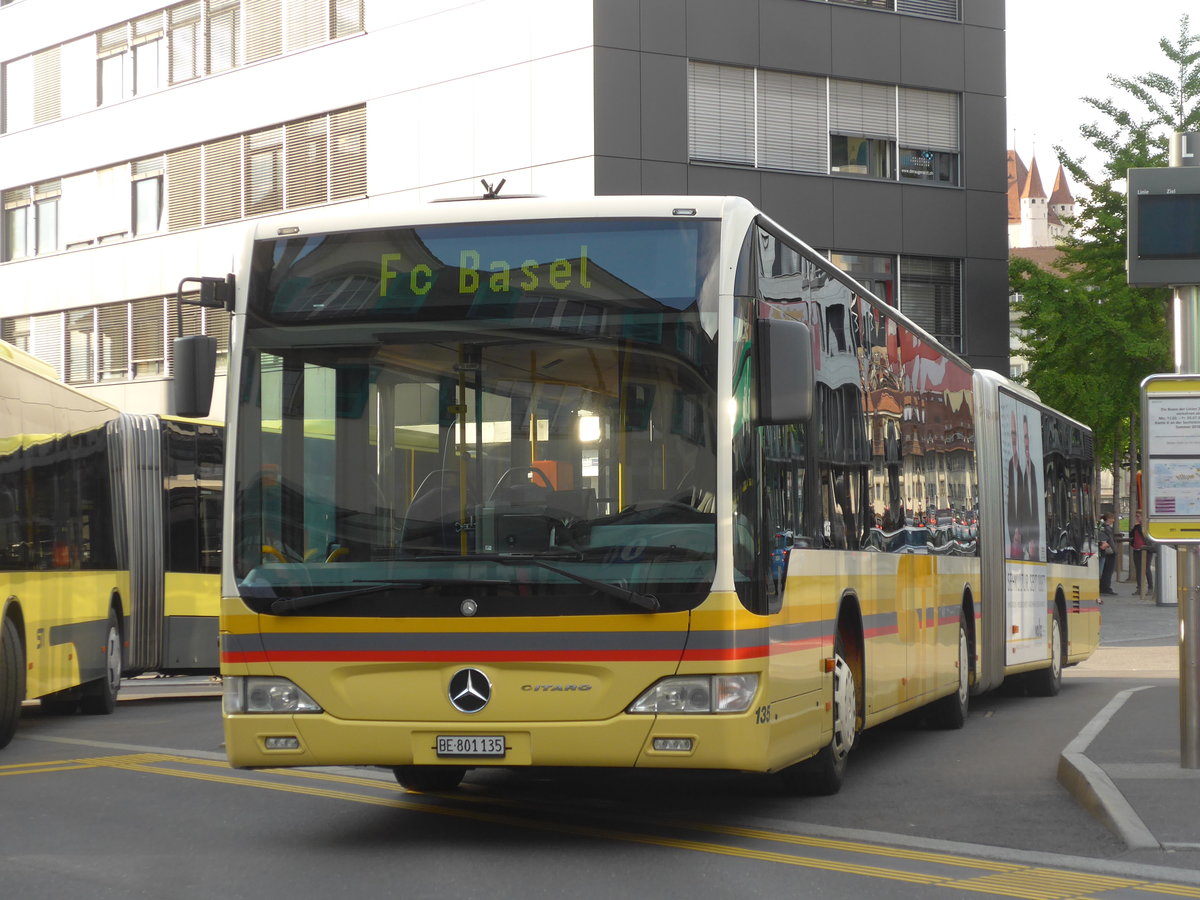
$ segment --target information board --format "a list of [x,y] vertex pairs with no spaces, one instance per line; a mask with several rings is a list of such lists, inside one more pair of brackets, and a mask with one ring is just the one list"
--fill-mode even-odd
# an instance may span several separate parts
[[1143,520],[1146,534],[1156,541],[1172,544],[1200,543],[1200,375],[1153,375],[1142,381],[1141,396],[1144,497]]

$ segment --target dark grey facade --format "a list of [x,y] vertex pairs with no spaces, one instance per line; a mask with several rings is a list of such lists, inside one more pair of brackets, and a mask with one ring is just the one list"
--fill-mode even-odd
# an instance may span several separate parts
[[[1005,45],[1003,0],[961,0],[961,19],[953,21],[823,0],[595,0],[596,194],[651,193],[730,194],[744,196],[814,247],[835,252],[947,258],[961,261],[961,353],[976,366],[1008,372],[1007,220],[1005,150]],[[958,93],[961,98],[961,131],[957,185],[927,184],[829,174],[807,174],[689,160],[689,61],[694,61]]]

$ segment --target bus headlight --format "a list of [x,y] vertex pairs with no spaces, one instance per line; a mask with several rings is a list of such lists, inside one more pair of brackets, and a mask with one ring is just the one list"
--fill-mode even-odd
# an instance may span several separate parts
[[248,676],[226,676],[223,680],[223,706],[226,714],[251,713],[316,713],[324,711],[309,695],[288,679],[276,677]]
[[634,701],[628,709],[629,713],[680,714],[740,713],[749,709],[757,692],[758,674],[736,674],[734,675],[686,676],[667,677],[656,683]]

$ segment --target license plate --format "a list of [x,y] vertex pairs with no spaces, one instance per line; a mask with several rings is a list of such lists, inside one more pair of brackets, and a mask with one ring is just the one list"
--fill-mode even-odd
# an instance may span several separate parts
[[484,735],[457,736],[453,735],[438,735],[436,739],[436,754],[440,757],[504,757],[506,748],[504,736]]

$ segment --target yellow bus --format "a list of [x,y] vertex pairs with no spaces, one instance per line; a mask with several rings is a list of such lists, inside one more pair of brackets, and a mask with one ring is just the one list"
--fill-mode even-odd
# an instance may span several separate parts
[[122,677],[146,672],[215,672],[217,668],[223,428],[217,424],[154,416],[131,416],[60,382],[51,366],[0,341],[0,748],[13,738],[23,701],[36,699],[49,712],[112,713]]
[[118,520],[128,552],[133,600],[126,662],[127,675],[150,671],[166,674],[216,674],[219,668],[217,627],[220,601],[220,544],[222,521],[224,426],[220,422],[171,416],[122,414],[113,435],[114,449],[122,469],[122,519]]
[[1084,660],[1097,644],[1098,616],[1090,434],[999,375],[978,371],[742,198],[605,197],[578,200],[490,199],[336,217],[324,212],[265,219],[249,233],[235,293],[230,378],[221,644],[226,746],[232,766],[370,765],[391,767],[405,788],[452,789],[470,767],[571,766],[714,769],[774,773],[786,789],[835,792],[861,730],[923,706],[943,726],[961,727],[972,695],[1012,678],[1034,693],[1057,693],[1063,666]]

